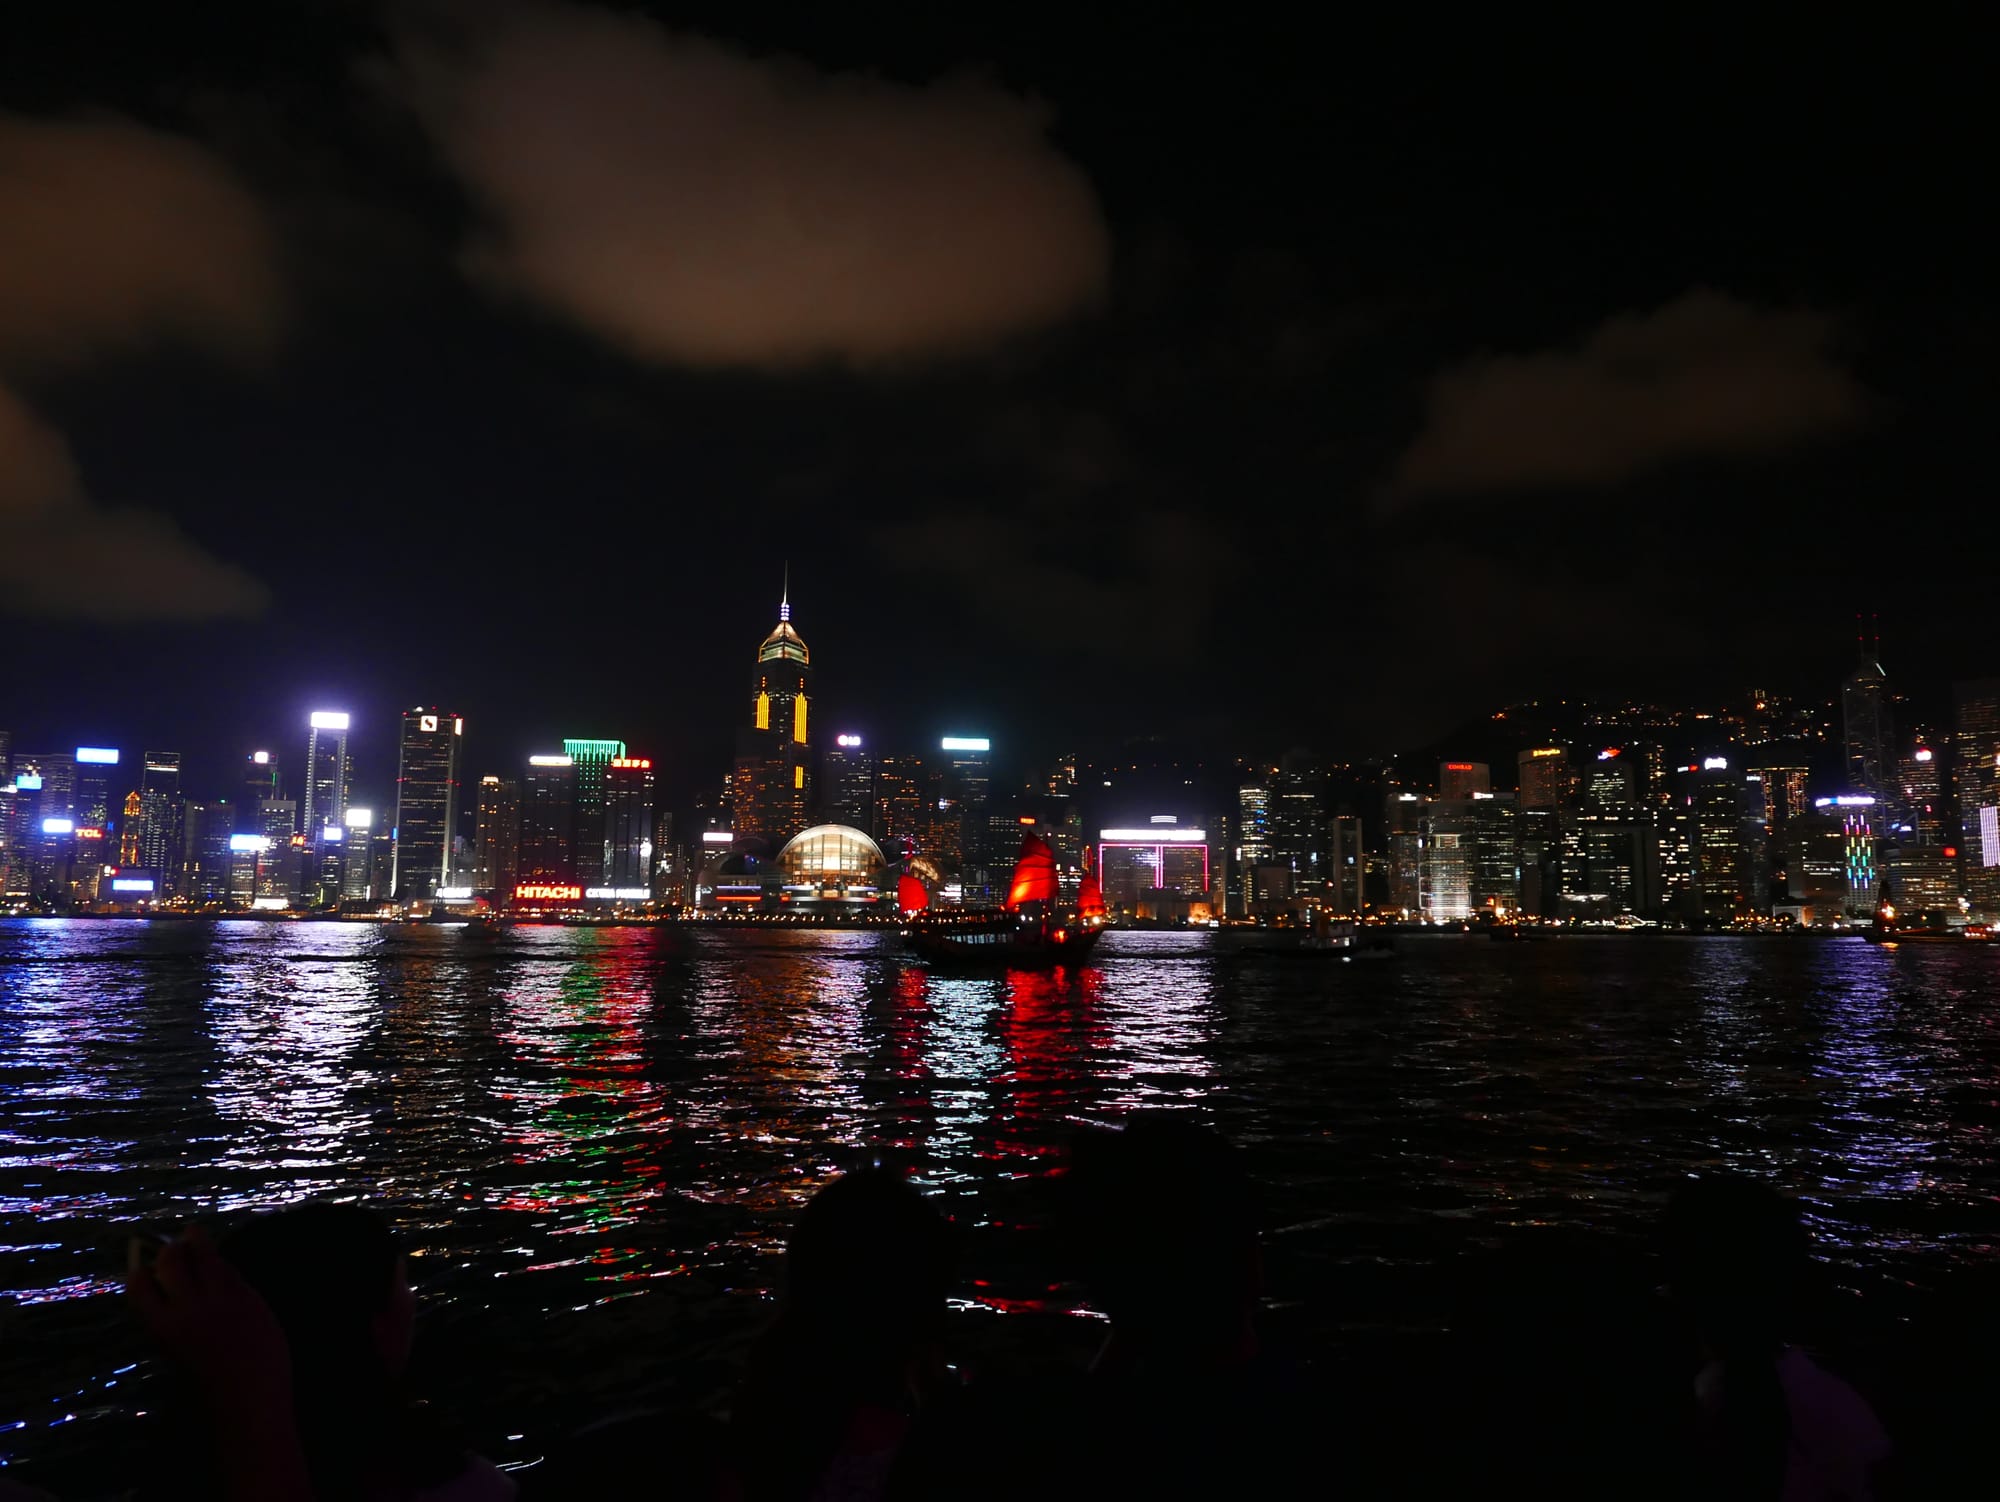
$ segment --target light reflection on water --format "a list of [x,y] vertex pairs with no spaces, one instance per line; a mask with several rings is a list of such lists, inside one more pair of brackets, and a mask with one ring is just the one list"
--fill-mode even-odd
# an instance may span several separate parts
[[[83,1390],[105,1382],[137,1350],[110,1300],[126,1233],[315,1195],[368,1196],[394,1216],[414,1251],[426,1300],[475,1321],[584,1310],[661,1289],[714,1304],[769,1290],[783,1232],[805,1196],[849,1164],[874,1156],[907,1166],[970,1233],[963,1303],[996,1309],[1066,1307],[1076,1294],[1047,1264],[1039,1190],[1073,1128],[1145,1108],[1189,1112],[1249,1146],[1268,1193],[1275,1266],[1309,1309],[1317,1288],[1361,1270],[1419,1272],[1548,1225],[1635,1241],[1674,1174],[1720,1163],[1770,1175],[1801,1191],[1847,1279],[1886,1276],[1931,1289],[1993,1247],[1997,951],[1839,942],[1609,939],[1498,947],[1470,940],[1409,941],[1394,965],[1338,967],[1230,956],[1208,935],[1115,934],[1082,970],[981,976],[928,974],[875,933],[526,928],[483,942],[454,930],[331,925],[0,922],[0,1285],[36,1314],[37,1349],[74,1352]],[[3,1451],[31,1451],[55,1389],[3,1350]],[[1318,1326],[1403,1317],[1354,1300]],[[617,1326],[599,1322],[573,1338],[617,1348]]]

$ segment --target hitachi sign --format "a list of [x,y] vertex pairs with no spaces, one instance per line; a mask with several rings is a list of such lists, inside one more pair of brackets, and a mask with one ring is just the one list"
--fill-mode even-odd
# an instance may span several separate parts
[[526,883],[517,886],[514,893],[516,901],[580,901],[584,895],[581,885],[561,884]]

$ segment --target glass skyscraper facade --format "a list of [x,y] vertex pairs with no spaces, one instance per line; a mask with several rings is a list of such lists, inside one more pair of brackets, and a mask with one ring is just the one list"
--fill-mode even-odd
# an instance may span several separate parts
[[463,717],[437,709],[418,707],[403,713],[400,730],[396,812],[393,833],[391,880],[393,898],[400,901],[429,899],[440,886],[450,886],[449,864],[456,834],[459,763],[464,724]]
[[650,888],[655,805],[654,774],[651,758],[620,756],[608,762],[605,776],[602,814],[598,822],[602,832],[601,880],[598,884],[620,892]]
[[532,755],[522,784],[516,881],[540,884],[565,884],[575,882],[574,837],[574,766],[568,755]]
[[1841,706],[1848,781],[1854,791],[1886,799],[1893,798],[1896,792],[1896,764],[1888,682],[1878,662],[1864,653],[1862,662],[1842,686]]
[[892,861],[912,850],[921,850],[927,830],[926,807],[926,776],[921,757],[892,755],[880,758],[875,768],[874,821],[871,833]]
[[874,761],[858,734],[836,735],[834,746],[826,751],[822,767],[823,815],[827,821],[858,828],[873,836],[875,820]]
[[565,738],[562,749],[572,762],[573,825],[571,851],[574,879],[587,888],[604,884],[607,849],[605,826],[607,773],[613,761],[626,758],[626,744],[618,739]]
[[162,884],[171,887],[171,882],[166,873],[174,852],[180,848],[180,753],[176,751],[146,751],[143,755],[142,778],[140,788],[140,826],[137,844],[140,866],[162,873]]
[[309,840],[317,840],[324,828],[343,828],[350,775],[348,748],[350,717],[346,712],[316,711],[310,715],[305,777],[302,793],[302,828]]
[[476,811],[475,862],[471,886],[503,900],[511,894],[516,878],[520,837],[520,782],[489,773],[481,778]]

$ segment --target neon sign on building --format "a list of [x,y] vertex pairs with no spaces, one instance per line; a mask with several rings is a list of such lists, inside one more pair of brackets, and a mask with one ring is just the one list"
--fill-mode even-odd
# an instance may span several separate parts
[[574,884],[525,883],[517,885],[514,896],[517,901],[543,901],[570,902],[583,900],[583,887]]

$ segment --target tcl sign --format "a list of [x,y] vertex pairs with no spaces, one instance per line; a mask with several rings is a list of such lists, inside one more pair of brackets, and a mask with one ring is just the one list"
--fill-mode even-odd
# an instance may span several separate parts
[[514,896],[517,901],[582,901],[583,891],[581,885],[526,883],[517,885]]

